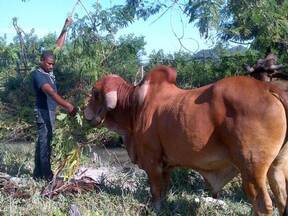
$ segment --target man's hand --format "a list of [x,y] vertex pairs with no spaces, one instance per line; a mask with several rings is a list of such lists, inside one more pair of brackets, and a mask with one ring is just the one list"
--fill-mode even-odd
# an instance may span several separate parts
[[60,34],[56,42],[56,49],[61,49],[63,47],[65,39],[65,37],[67,33],[68,28],[72,23],[73,21],[71,17],[69,16],[68,16],[65,21],[64,25]]
[[67,109],[70,116],[73,117],[77,114],[77,108],[75,107],[71,104],[70,103]]
[[69,111],[69,115],[72,117],[76,117],[75,116],[77,113],[77,108],[73,107],[75,108],[70,112]]
[[71,16],[68,16],[65,21],[64,28],[68,29],[67,28],[73,23],[73,21]]

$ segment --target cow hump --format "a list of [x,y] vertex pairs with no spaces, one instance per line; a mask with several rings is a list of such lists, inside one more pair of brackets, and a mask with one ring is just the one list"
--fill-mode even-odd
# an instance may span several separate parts
[[145,77],[143,81],[147,81],[150,83],[155,83],[168,82],[174,84],[176,84],[176,70],[173,68],[168,66],[160,65],[158,66],[157,66],[148,73]]

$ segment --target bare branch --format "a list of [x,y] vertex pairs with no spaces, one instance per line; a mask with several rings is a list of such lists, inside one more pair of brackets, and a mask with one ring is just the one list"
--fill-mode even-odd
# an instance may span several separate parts
[[[185,34],[184,29],[184,25],[182,17],[181,16],[180,22],[181,20],[182,32],[181,36],[178,36],[174,29],[172,22],[172,15],[170,18],[170,23],[171,29],[174,35],[178,41],[181,47],[180,46],[180,51],[183,47],[183,49],[189,52],[193,52],[193,51],[188,48],[183,44],[182,40],[184,40],[184,36]],[[197,40],[196,40],[192,38],[188,38],[186,39],[194,40],[196,43],[197,47],[195,51],[194,52],[197,52],[199,50],[200,46]]]

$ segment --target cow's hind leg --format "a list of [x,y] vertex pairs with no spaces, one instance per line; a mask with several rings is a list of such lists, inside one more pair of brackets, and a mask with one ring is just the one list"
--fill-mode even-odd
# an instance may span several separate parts
[[263,113],[261,119],[257,119],[255,116],[250,118],[243,117],[242,121],[236,121],[232,123],[227,120],[227,127],[231,133],[226,133],[226,141],[232,155],[231,160],[239,169],[242,177],[244,190],[251,201],[256,215],[271,215],[273,210],[271,199],[267,190],[266,182],[268,171],[273,162],[279,153],[286,135],[286,119],[285,112],[282,105],[275,100]]
[[272,191],[274,195],[278,210],[280,215],[288,215],[288,205],[287,207],[288,201],[287,197],[288,169],[288,147],[287,142],[273,162],[269,170],[268,174],[269,184]]
[[[268,192],[266,182],[267,178],[268,170],[277,154],[278,153],[276,148],[268,152],[266,151],[258,151],[263,149],[258,148],[257,151],[253,149],[246,150],[243,154],[238,154],[236,157],[232,158],[234,163],[239,169],[241,174],[243,186],[245,192],[251,203],[252,203],[255,215],[262,216],[268,216],[272,215],[273,208],[271,199]],[[265,158],[265,160],[261,159]]]
[[[270,151],[269,153],[261,155],[261,157],[258,155],[253,158],[252,154],[247,153],[242,155],[238,153],[238,157],[233,158],[234,163],[238,166],[242,178],[243,188],[246,194],[253,206],[254,214],[258,216],[268,216],[272,215],[273,208],[272,201],[268,192],[266,183],[268,170],[273,160],[273,156],[278,153]],[[266,158],[266,160],[259,160],[259,158]],[[247,155],[246,157],[243,155]]]
[[273,210],[272,206],[272,202],[268,193],[266,185],[266,174],[264,175],[259,175],[259,173],[256,175],[258,176],[252,175],[247,176],[247,173],[244,177],[242,174],[243,187],[248,197],[251,201],[252,202],[255,213],[255,215],[261,215],[265,216],[272,215],[272,210]]

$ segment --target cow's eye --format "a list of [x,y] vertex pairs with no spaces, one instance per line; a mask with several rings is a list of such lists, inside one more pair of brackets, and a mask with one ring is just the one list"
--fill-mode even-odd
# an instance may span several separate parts
[[100,100],[101,96],[100,97],[100,92],[96,91],[93,91],[93,96],[96,101],[99,100]]

